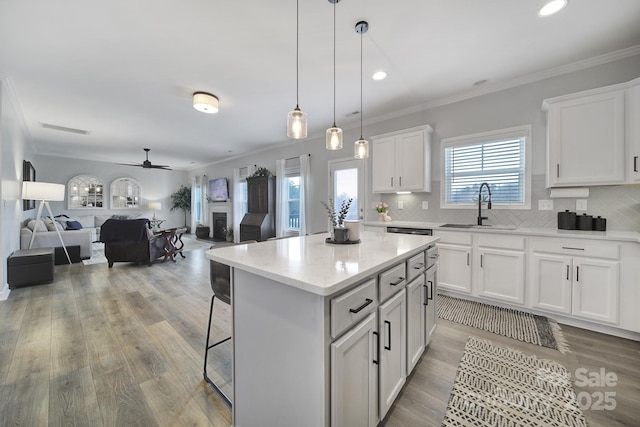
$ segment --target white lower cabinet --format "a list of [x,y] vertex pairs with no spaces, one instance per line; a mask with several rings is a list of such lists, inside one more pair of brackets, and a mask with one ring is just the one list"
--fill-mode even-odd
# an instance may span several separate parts
[[[618,324],[619,292],[619,244],[606,242],[547,239],[537,239],[532,242],[532,251],[530,259],[530,307],[538,309],[566,314],[579,318],[613,324]],[[575,256],[575,252],[586,256]]]
[[408,284],[406,289],[407,311],[407,370],[406,375],[410,374],[420,358],[425,348],[426,330],[427,324],[425,320],[426,316],[425,303],[426,295],[425,278],[424,274],[420,274],[419,276]]
[[425,272],[426,279],[425,280],[425,297],[424,301],[425,313],[425,346],[427,346],[430,342],[431,337],[435,331],[437,319],[437,309],[436,304],[438,276],[438,268],[435,264]]
[[581,258],[576,257],[573,261],[573,270],[575,274],[573,284],[572,314],[579,317],[611,323],[618,323],[618,278],[619,262],[604,260]]
[[524,304],[525,272],[525,252],[502,249],[488,248],[480,248],[478,252],[477,295],[482,297],[494,299],[520,305]]
[[404,385],[406,380],[406,289],[402,289],[387,301],[379,306],[378,313],[379,349],[380,353],[379,368],[379,418],[383,419]]
[[377,317],[375,312],[370,314],[360,323],[331,345],[331,427],[373,427],[377,425],[377,394],[378,388],[377,379],[378,375],[376,362],[377,344],[375,337],[377,326]]
[[439,283],[440,288],[453,291],[470,294],[471,292],[471,246],[450,244],[443,243],[439,245],[439,267],[440,271],[439,278]]
[[543,310],[567,314],[571,314],[572,307],[571,306],[572,287],[571,280],[571,257],[559,255],[533,253],[531,257],[531,281],[533,285],[531,291],[531,307]]

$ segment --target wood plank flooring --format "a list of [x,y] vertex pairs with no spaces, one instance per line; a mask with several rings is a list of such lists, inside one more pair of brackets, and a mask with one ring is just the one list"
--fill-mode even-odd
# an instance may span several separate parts
[[[209,284],[209,265],[203,250],[185,252],[186,259],[151,266],[117,262],[111,270],[106,264],[55,266],[55,283],[12,290],[8,301],[0,301],[0,426],[231,426],[230,409],[202,378],[202,361],[211,292]],[[578,367],[597,373],[601,368],[618,374],[616,387],[576,387],[576,392],[614,391],[617,407],[612,411],[585,411],[590,426],[633,426],[640,420],[640,343],[564,326],[564,331],[573,352],[564,356],[557,351],[520,342],[446,321],[440,320],[435,337],[382,425],[390,427],[437,426],[442,422],[458,364],[468,337],[472,335],[562,363],[573,373]],[[224,344],[210,352],[210,375],[230,389],[230,345]],[[216,303],[212,340],[229,335],[229,307]]]

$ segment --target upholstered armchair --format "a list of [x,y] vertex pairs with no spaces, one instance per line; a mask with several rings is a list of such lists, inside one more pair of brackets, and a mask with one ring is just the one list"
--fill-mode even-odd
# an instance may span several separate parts
[[101,226],[100,241],[105,244],[105,254],[110,269],[114,262],[144,262],[151,265],[154,260],[164,255],[164,248],[165,241],[161,236],[153,234],[148,225],[149,219],[131,219],[127,220],[109,219]]

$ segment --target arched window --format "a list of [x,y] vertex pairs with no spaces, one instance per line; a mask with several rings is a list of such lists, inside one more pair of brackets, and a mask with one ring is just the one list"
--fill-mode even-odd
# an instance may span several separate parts
[[140,186],[137,181],[131,178],[118,178],[111,183],[110,190],[110,198],[111,202],[110,207],[112,209],[125,209],[140,208]]
[[67,187],[68,197],[67,209],[89,209],[104,208],[103,200],[104,192],[104,186],[102,181],[96,177],[89,175],[77,175],[69,180]]

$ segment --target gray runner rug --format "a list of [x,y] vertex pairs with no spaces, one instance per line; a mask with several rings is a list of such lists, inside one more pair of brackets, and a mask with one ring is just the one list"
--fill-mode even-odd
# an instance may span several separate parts
[[572,386],[570,373],[559,363],[527,355],[514,349],[499,347],[488,341],[470,336],[457,371],[456,377],[442,424],[443,427],[505,427],[528,426],[563,427],[567,426],[586,427],[587,423],[578,403]]
[[525,312],[457,298],[439,294],[437,300],[437,311],[440,318],[526,342],[555,349],[565,354],[570,351],[565,339],[560,327],[555,320]]

